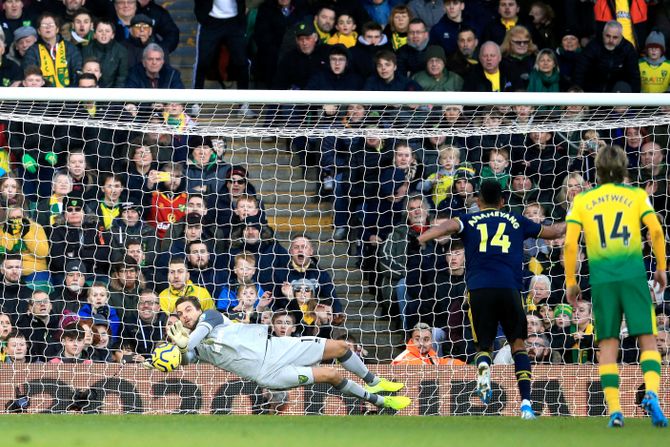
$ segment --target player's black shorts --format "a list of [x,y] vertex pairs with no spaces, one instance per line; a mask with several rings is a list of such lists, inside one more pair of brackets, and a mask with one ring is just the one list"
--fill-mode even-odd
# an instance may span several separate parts
[[481,350],[491,350],[497,334],[498,324],[500,324],[507,339],[511,343],[514,339],[527,339],[527,322],[521,295],[518,290],[505,288],[485,288],[469,291],[470,316],[475,342]]

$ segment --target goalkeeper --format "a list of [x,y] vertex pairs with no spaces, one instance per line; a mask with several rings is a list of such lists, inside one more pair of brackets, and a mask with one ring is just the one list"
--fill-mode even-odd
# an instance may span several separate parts
[[[188,296],[177,299],[175,306],[179,320],[169,329],[168,336],[182,351],[182,364],[192,363],[199,360],[256,382],[259,386],[275,390],[286,389],[317,383],[328,383],[344,394],[368,401],[378,407],[400,410],[412,403],[407,396],[381,396],[376,393],[383,391],[392,392],[400,391],[405,385],[381,378],[369,371],[360,358],[350,351],[346,342],[314,337],[270,337],[267,325],[247,324],[235,324],[215,310],[202,311],[198,298]],[[322,362],[337,359],[344,368],[362,379],[366,384],[365,388],[343,377],[340,371],[331,367],[314,366]]]

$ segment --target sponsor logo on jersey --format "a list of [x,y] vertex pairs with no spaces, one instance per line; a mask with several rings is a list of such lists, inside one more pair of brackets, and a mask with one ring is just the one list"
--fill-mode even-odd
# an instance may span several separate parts
[[303,375],[299,375],[298,377],[298,381],[301,385],[306,383],[310,380],[309,379],[307,376]]

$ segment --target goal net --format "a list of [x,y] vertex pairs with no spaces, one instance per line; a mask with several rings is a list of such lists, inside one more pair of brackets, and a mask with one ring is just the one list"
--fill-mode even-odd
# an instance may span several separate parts
[[[497,179],[506,193],[506,208],[540,223],[563,222],[575,194],[596,186],[594,159],[600,147],[615,144],[625,149],[629,162],[629,183],[646,189],[663,223],[667,213],[667,149],[670,138],[670,109],[665,95],[516,94],[345,92],[64,90],[7,88],[0,103],[0,239],[2,286],[2,357],[0,397],[6,411],[175,412],[239,413],[264,412],[362,414],[374,409],[345,399],[329,387],[315,386],[286,393],[264,389],[207,365],[190,366],[166,375],[144,371],[139,365],[166,336],[167,327],[175,321],[174,304],[180,296],[196,296],[204,308],[217,310],[241,324],[267,323],[273,336],[315,336],[346,340],[373,370],[407,383],[407,395],[417,399],[406,414],[515,414],[517,398],[511,355],[501,334],[494,353],[494,404],[484,407],[473,399],[475,344],[469,320],[462,245],[454,237],[419,247],[414,237],[443,220],[477,209],[475,194],[482,179]],[[566,303],[560,241],[525,241],[523,298],[528,314],[528,350],[535,366],[533,394],[537,411],[555,415],[603,415],[605,410],[597,370],[598,351],[594,340],[585,252],[578,271],[585,301],[574,309]],[[622,384],[624,413],[636,416],[641,382],[638,346],[622,327]],[[663,292],[653,291],[659,330],[659,349],[668,360],[670,303]],[[653,271],[653,260],[646,246],[647,270]]]

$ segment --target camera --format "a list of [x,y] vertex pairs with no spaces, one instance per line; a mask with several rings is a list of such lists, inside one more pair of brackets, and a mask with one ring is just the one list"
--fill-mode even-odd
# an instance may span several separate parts
[[590,140],[586,141],[586,149],[591,152],[593,152],[597,151],[599,145],[597,140]]

